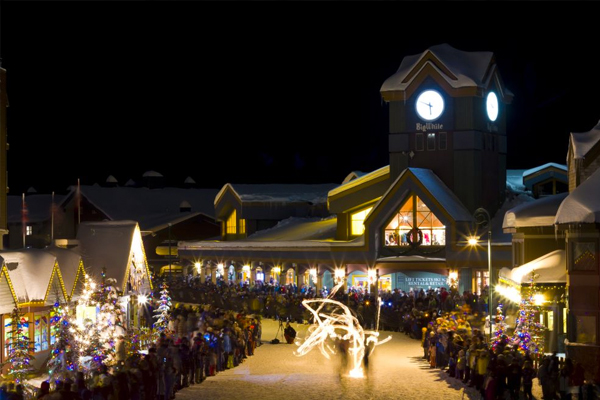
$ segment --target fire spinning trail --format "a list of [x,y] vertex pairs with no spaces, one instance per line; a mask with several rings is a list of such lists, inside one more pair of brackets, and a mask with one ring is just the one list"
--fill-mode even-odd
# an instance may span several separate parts
[[[362,363],[365,351],[369,351],[369,357],[376,346],[391,340],[391,335],[380,342],[378,329],[381,298],[378,298],[378,308],[376,324],[376,330],[364,330],[357,319],[346,305],[331,299],[343,284],[339,284],[332,289],[330,296],[324,299],[317,299],[305,300],[301,303],[314,315],[314,323],[308,328],[306,336],[303,342],[297,340],[298,349],[293,353],[297,356],[302,356],[310,352],[313,348],[318,347],[320,351],[326,358],[330,360],[330,354],[335,354],[336,350],[327,339],[336,340],[348,340],[350,344],[348,350],[348,361],[350,366],[349,377],[364,378]],[[329,305],[333,306],[331,311],[323,309]]]

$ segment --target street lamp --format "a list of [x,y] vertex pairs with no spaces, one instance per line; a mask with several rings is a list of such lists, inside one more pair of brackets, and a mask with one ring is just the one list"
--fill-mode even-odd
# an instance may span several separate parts
[[[483,208],[478,208],[474,213],[474,217],[477,225],[481,227],[482,229],[487,230],[488,236],[487,242],[488,274],[488,315],[489,321],[490,341],[493,335],[492,330],[492,306],[493,302],[492,287],[492,274],[491,251],[491,219],[488,211]],[[476,238],[470,238],[468,243],[472,245],[478,242]]]

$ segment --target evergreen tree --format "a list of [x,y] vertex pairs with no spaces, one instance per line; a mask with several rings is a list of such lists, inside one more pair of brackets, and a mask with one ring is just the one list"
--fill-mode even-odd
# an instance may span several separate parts
[[494,336],[492,339],[492,347],[495,351],[499,347],[501,352],[508,343],[508,337],[506,333],[507,328],[507,324],[505,322],[505,317],[503,311],[503,304],[498,304],[497,308],[497,312],[495,318],[494,332]]
[[154,317],[156,321],[153,325],[155,340],[159,338],[161,333],[168,334],[168,325],[170,318],[171,299],[169,295],[168,286],[164,281],[161,286],[162,289],[160,293],[161,294],[158,306],[154,311]]
[[9,365],[8,375],[12,377],[17,384],[22,383],[24,379],[29,373],[33,372],[33,368],[31,362],[36,358],[32,355],[33,351],[33,343],[29,338],[29,323],[20,311],[19,307],[15,306],[11,315],[10,330],[7,334],[7,341],[6,345],[7,353],[7,359],[1,366]]
[[536,315],[539,315],[539,306],[536,306],[535,299],[537,292],[537,287],[535,283],[537,276],[534,271],[532,271],[529,285],[521,299],[519,312],[517,315],[516,323],[513,335],[511,339],[512,344],[517,347],[523,353],[529,353],[532,357],[536,358],[543,355],[544,344],[543,331],[547,328],[537,320]]
[[51,337],[54,341],[52,344],[50,358],[47,365],[48,367],[50,381],[63,381],[68,377],[72,378],[76,365],[76,352],[73,347],[74,343],[73,335],[70,331],[71,325],[69,316],[57,300],[54,305],[54,307],[50,322]]

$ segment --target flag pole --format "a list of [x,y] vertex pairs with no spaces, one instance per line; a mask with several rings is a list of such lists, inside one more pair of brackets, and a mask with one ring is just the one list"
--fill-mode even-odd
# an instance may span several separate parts
[[26,218],[25,193],[22,193],[22,230],[23,248],[27,247],[26,246]]
[[80,225],[81,209],[80,202],[81,204],[80,198],[81,200],[80,185],[80,180],[78,177],[77,199],[78,215],[78,225]]
[[52,192],[51,214],[51,245],[54,241],[54,200],[54,196],[55,192],[53,191]]

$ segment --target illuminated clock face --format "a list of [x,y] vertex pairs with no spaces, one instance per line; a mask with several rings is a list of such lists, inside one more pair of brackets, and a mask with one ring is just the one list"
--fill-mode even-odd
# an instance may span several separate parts
[[498,99],[495,93],[494,92],[490,92],[487,96],[486,103],[486,109],[488,117],[492,122],[496,120],[498,116],[499,110],[498,103]]
[[418,96],[416,103],[416,110],[418,115],[423,119],[429,121],[435,120],[441,116],[444,110],[444,101],[441,95],[437,91],[433,90],[426,90]]

